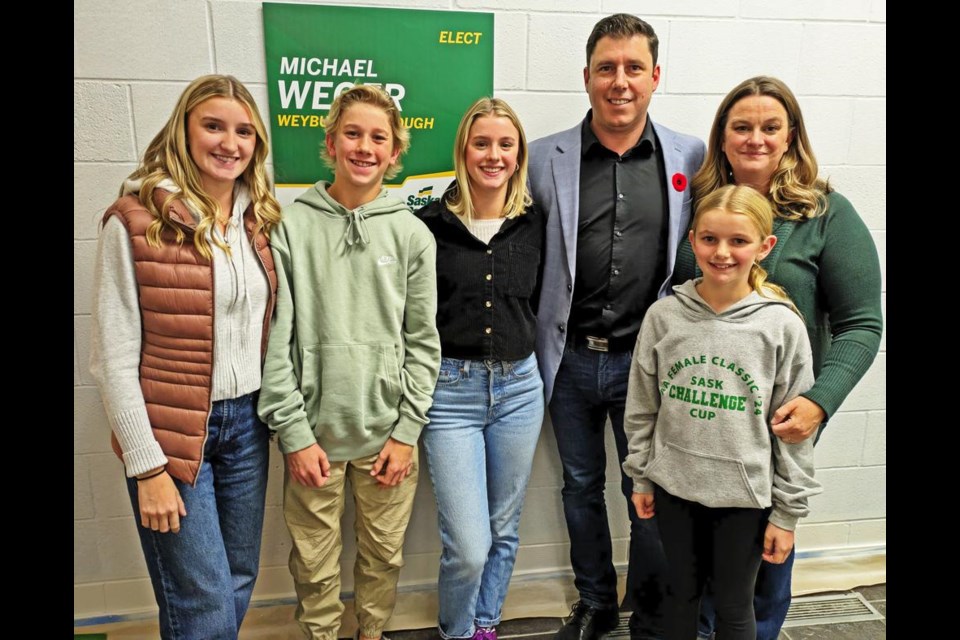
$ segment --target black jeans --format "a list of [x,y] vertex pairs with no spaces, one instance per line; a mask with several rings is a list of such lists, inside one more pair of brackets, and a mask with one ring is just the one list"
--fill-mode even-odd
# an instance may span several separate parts
[[666,640],[690,640],[697,637],[698,616],[701,594],[709,580],[716,610],[716,637],[728,640],[755,640],[756,632],[753,603],[754,586],[761,561],[763,537],[771,509],[731,508],[712,508],[673,496],[656,485],[655,490],[655,510],[668,567],[668,579],[666,603]]

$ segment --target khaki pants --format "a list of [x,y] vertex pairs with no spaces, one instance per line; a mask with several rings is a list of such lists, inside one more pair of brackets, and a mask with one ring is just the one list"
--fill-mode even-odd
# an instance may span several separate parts
[[284,517],[292,539],[289,567],[295,583],[298,601],[295,617],[308,637],[320,640],[336,640],[344,607],[340,600],[340,560],[342,545],[340,521],[344,510],[345,480],[349,476],[356,507],[357,560],[354,568],[355,608],[361,634],[368,637],[379,637],[394,610],[399,573],[403,564],[402,549],[405,533],[412,511],[419,470],[418,449],[414,448],[412,473],[397,486],[384,489],[369,474],[377,455],[351,461],[331,463],[331,475],[321,488],[305,487],[292,480],[286,470],[284,478]]

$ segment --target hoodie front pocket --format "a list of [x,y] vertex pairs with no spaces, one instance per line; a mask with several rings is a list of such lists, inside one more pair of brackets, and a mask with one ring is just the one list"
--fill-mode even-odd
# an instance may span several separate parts
[[646,477],[674,496],[715,508],[724,507],[759,508],[766,506],[761,504],[750,483],[744,464],[738,459],[697,452],[665,442],[659,449],[646,471]]
[[312,397],[304,399],[310,422],[320,427],[331,426],[384,426],[396,421],[400,397],[400,371],[395,349],[392,344],[376,343],[348,343],[344,344],[322,344],[304,350],[304,379],[320,381]]

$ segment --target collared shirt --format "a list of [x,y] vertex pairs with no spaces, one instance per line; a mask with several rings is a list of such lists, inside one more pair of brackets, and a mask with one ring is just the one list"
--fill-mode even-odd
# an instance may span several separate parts
[[659,287],[665,278],[668,223],[667,198],[663,154],[649,118],[637,144],[621,156],[603,146],[590,127],[592,110],[582,123],[582,140],[576,270],[570,326],[575,335],[622,338],[636,335],[647,308],[656,300]]
[[426,205],[415,213],[435,235],[437,247],[438,306],[437,321],[443,358],[519,360],[529,356],[534,351],[536,312],[541,276],[541,260],[546,218],[536,205],[529,207],[523,215],[507,220],[486,244],[471,233],[457,216],[447,209],[444,199]]

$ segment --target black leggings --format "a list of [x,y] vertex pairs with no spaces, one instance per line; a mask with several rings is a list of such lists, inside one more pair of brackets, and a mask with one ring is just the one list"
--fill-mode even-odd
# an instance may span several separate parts
[[718,640],[756,640],[756,630],[753,605],[754,587],[761,560],[764,533],[771,509],[731,508],[711,508],[673,496],[655,485],[655,510],[668,567],[668,583],[665,612],[666,640],[692,640],[696,638],[701,593],[709,580],[716,610],[716,636]]

